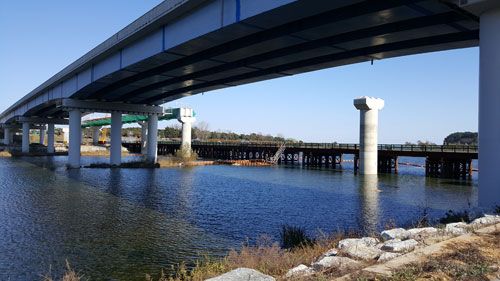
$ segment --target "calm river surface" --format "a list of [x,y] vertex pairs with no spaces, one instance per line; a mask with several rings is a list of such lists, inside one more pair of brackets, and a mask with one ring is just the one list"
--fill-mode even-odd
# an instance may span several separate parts
[[[477,181],[463,181],[424,178],[424,169],[401,166],[399,175],[384,174],[377,177],[355,176],[348,162],[343,170],[311,169],[291,166],[259,167],[209,166],[191,168],[151,169],[90,169],[66,170],[67,157],[59,156],[31,158],[0,158],[0,280],[42,280],[41,275],[48,273],[52,264],[52,276],[60,276],[67,258],[72,267],[94,280],[144,280],[145,273],[159,274],[161,268],[168,269],[170,265],[183,262],[190,263],[201,254],[224,255],[232,248],[237,248],[245,239],[267,234],[277,239],[282,224],[304,227],[311,235],[319,229],[329,232],[339,229],[358,229],[369,232],[379,230],[391,219],[400,224],[416,220],[426,207],[432,217],[440,217],[449,209],[459,210],[477,206]],[[108,162],[108,158],[81,157],[83,163]],[[125,157],[126,161],[135,157]]]

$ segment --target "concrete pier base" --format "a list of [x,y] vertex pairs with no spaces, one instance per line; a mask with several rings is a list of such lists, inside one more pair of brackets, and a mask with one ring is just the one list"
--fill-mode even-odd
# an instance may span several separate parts
[[384,102],[382,99],[365,97],[354,99],[354,105],[360,112],[360,145],[359,158],[360,162],[359,169],[360,174],[368,175],[377,174],[378,154],[378,111],[384,107]]

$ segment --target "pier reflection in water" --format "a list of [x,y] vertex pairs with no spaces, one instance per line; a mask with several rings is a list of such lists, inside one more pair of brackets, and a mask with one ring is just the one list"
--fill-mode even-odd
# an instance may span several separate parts
[[378,188],[378,175],[360,175],[359,180],[360,207],[361,219],[360,225],[364,233],[375,233],[379,228],[379,205],[378,198],[380,190]]
[[[55,276],[64,269],[64,262],[67,258],[75,268],[93,279],[113,279],[144,280],[144,273],[159,273],[161,268],[169,269],[170,265],[185,262],[190,263],[200,254],[222,255],[248,238],[253,239],[265,234],[277,239],[282,224],[304,227],[308,233],[314,234],[319,228],[328,233],[342,229],[358,229],[368,232],[380,231],[389,219],[402,223],[418,217],[424,208],[429,208],[429,214],[434,217],[441,216],[449,209],[459,210],[476,204],[477,190],[475,182],[425,178],[408,174],[392,175],[380,175],[374,178],[355,175],[351,169],[331,170],[282,166],[274,167],[248,167],[208,166],[189,169],[66,169],[67,157],[41,157],[37,158],[0,159],[0,280],[32,280],[47,272],[51,264]],[[103,158],[82,157],[84,164],[103,161]],[[125,161],[136,160],[132,157],[124,157]]]

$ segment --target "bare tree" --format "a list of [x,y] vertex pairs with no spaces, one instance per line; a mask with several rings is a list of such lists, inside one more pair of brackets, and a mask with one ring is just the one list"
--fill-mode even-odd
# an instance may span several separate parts
[[197,124],[194,128],[196,133],[197,138],[201,140],[207,140],[210,136],[210,127],[209,123],[202,121],[198,123]]

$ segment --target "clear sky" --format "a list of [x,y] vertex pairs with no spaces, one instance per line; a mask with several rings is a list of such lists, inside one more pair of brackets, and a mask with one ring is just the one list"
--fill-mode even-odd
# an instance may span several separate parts
[[[427,140],[440,144],[445,136],[454,131],[477,131],[478,101],[478,48],[465,49],[409,56],[378,61],[340,67],[214,91],[176,101],[190,104],[197,112],[197,122],[202,121],[209,123],[212,130],[231,131],[238,133],[258,132],[275,135],[280,133],[289,138],[295,138],[311,142],[329,142],[358,143],[359,123],[359,112],[353,107],[353,99],[359,96],[373,96],[385,99],[385,107],[379,114],[379,143],[403,143],[407,141]],[[0,0],[0,109],[0,113],[43,82],[158,4],[160,0],[94,0],[78,1],[56,0],[47,1],[31,0],[10,1]],[[174,125],[176,121],[163,121],[161,126]],[[174,101],[166,106],[176,106]]]

